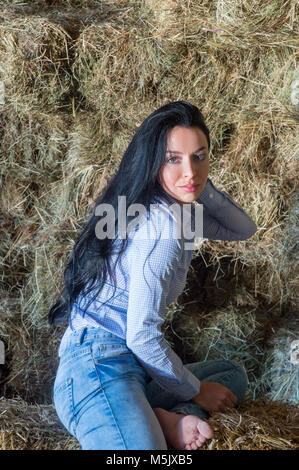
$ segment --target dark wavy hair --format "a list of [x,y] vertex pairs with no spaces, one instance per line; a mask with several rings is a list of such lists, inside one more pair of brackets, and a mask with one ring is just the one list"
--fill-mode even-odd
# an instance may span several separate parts
[[[73,303],[77,300],[79,294],[86,295],[93,289],[95,284],[99,287],[96,293],[86,305],[84,314],[95,299],[104,285],[108,273],[115,283],[115,275],[110,256],[115,253],[115,240],[110,238],[99,239],[96,235],[96,225],[103,216],[94,214],[97,205],[106,203],[112,205],[115,211],[115,230],[117,231],[118,196],[126,196],[127,207],[135,203],[141,204],[145,207],[148,215],[151,205],[161,198],[171,205],[175,201],[162,187],[158,180],[158,173],[164,162],[167,145],[167,135],[170,129],[178,125],[182,127],[198,127],[204,132],[210,149],[209,130],[205,124],[203,116],[197,107],[185,101],[175,101],[162,106],[147,117],[142,123],[134,135],[123,156],[118,170],[115,175],[111,177],[102,193],[94,202],[92,212],[72,250],[64,274],[64,286],[59,299],[49,310],[48,319],[50,325],[56,326],[67,322],[70,315]],[[128,238],[123,238],[117,252],[119,258],[127,247]]]

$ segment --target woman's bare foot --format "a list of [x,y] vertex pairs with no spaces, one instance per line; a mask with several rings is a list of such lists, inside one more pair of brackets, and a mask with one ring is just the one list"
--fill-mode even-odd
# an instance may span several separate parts
[[213,431],[209,425],[198,417],[194,415],[187,415],[171,412],[161,408],[154,408],[154,411],[158,419],[167,442],[176,449],[181,450],[196,450],[208,439],[213,438]]

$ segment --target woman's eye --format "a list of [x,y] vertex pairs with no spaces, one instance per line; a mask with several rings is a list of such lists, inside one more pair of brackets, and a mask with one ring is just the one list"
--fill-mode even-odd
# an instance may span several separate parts
[[168,159],[167,162],[171,162],[172,164],[171,160],[175,160],[176,158],[177,157],[172,157]]
[[[202,160],[204,160],[206,156],[205,154],[201,154],[199,155],[195,154],[194,156],[201,161]],[[166,161],[171,163],[175,163],[177,162],[172,160],[177,160],[177,157],[171,157],[166,160]]]

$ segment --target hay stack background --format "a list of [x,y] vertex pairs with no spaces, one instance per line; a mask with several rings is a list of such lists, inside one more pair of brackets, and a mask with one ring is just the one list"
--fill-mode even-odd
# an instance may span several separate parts
[[[290,362],[291,343],[299,337],[295,318],[298,313],[298,148],[296,144],[296,122],[299,104],[294,92],[294,84],[299,78],[296,46],[298,23],[294,1],[281,2],[265,1],[172,1],[52,1],[22,2],[0,2],[0,80],[4,85],[4,103],[0,105],[1,197],[1,271],[0,339],[5,342],[6,360],[0,384],[1,400],[23,399],[31,406],[52,406],[52,387],[57,366],[57,351],[64,327],[50,329],[47,324],[47,312],[61,290],[63,269],[73,245],[83,226],[92,203],[116,169],[128,144],[139,124],[153,110],[170,100],[188,100],[201,108],[211,132],[210,176],[216,187],[227,192],[244,208],[257,224],[259,230],[251,239],[239,242],[203,241],[194,254],[184,293],[168,309],[164,330],[167,338],[185,362],[223,357],[237,360],[245,366],[250,380],[249,395],[256,399],[264,397],[291,405],[298,401],[298,365]],[[228,448],[225,440],[220,439],[218,448]],[[254,406],[248,408],[248,413],[254,413]]]

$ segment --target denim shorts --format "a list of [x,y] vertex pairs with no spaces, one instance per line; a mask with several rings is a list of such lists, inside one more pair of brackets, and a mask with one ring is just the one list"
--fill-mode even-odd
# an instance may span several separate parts
[[[88,327],[72,333],[67,340],[59,363],[53,388],[53,400],[58,417],[64,426],[79,442],[83,450],[165,450],[169,449],[159,422],[152,407],[160,407],[171,411],[197,415],[204,419],[210,415],[193,402],[182,402],[172,394],[164,390],[149,376],[136,357],[126,345],[125,340],[99,328]],[[233,361],[218,360],[200,362],[186,365],[200,380],[217,381],[231,389],[241,402],[247,387],[247,377],[244,369]]]

